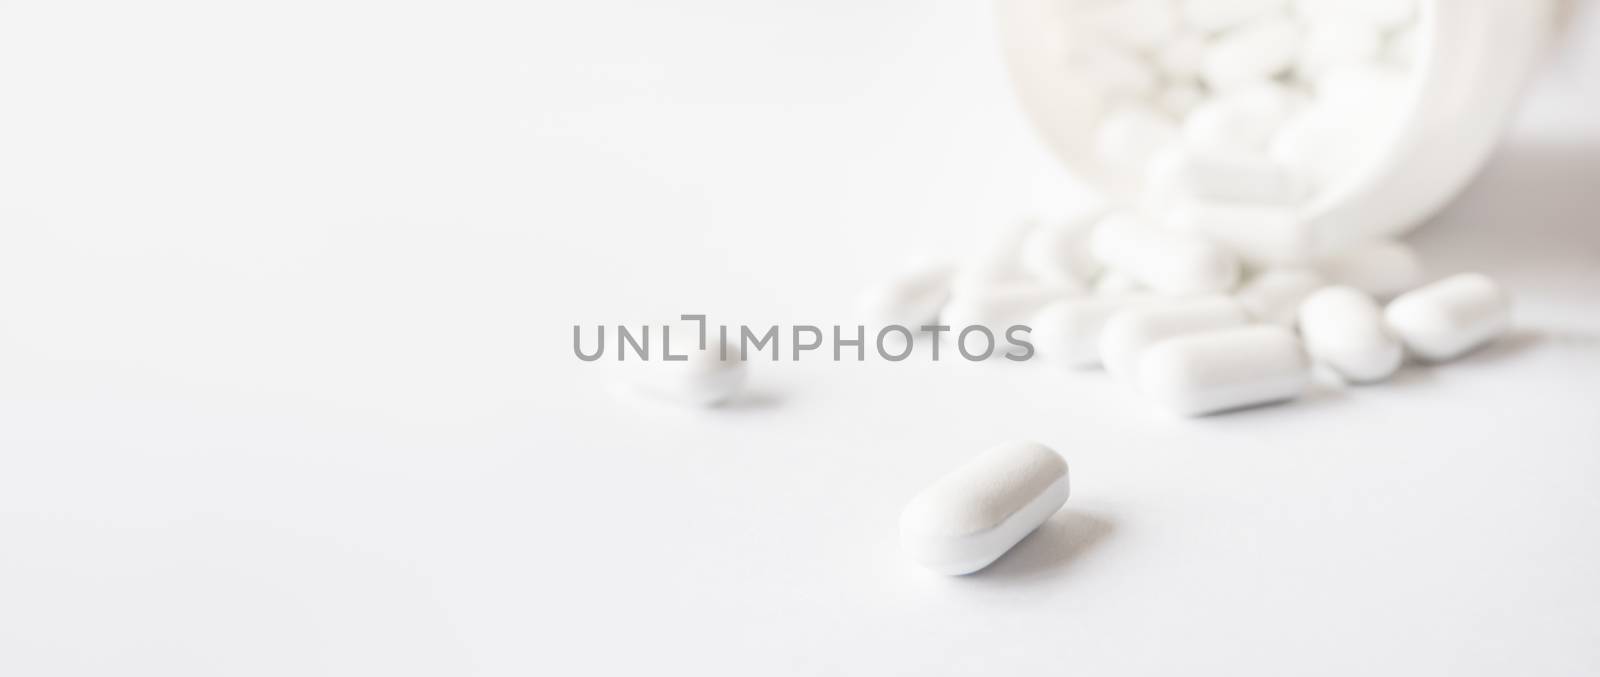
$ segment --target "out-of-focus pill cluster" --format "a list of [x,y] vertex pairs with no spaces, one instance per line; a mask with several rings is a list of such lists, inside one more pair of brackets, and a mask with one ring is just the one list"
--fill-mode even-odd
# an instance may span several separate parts
[[1459,274],[1428,283],[1416,253],[1401,241],[1383,240],[1297,266],[1253,269],[1241,263],[1229,247],[1202,237],[1173,237],[1115,210],[1107,215],[1006,229],[969,262],[951,266],[918,265],[881,282],[864,295],[860,310],[867,323],[982,325],[997,333],[1013,325],[1028,325],[1038,360],[1075,371],[1105,370],[1163,408],[1182,415],[1199,415],[1293,399],[1310,386],[1312,365],[1320,365],[1349,384],[1381,383],[1397,370],[1407,354],[1422,363],[1452,360],[1502,335],[1509,326],[1509,299],[1498,283],[1480,273]]
[[1398,240],[1361,241],[1313,231],[1307,216],[1318,194],[1351,179],[1403,114],[1411,76],[1418,9],[1415,0],[1062,0],[1081,44],[1068,64],[1069,74],[1099,87],[1108,104],[1094,133],[1095,161],[1136,182],[1138,189],[1111,209],[1096,207],[1057,222],[1011,226],[986,237],[983,246],[941,280],[925,265],[873,288],[861,309],[868,322],[933,321],[930,299],[947,301],[937,316],[942,324],[1027,325],[1040,358],[1076,369],[1103,368],[1164,408],[1183,415],[1198,415],[1295,398],[1307,388],[1313,363],[1352,383],[1375,383],[1390,377],[1408,352],[1420,361],[1448,361],[1493,339],[1507,329],[1509,301],[1497,283],[1479,274],[1459,275],[1429,284],[1415,252]]
[[[1076,36],[1064,74],[1099,92],[1104,111],[1093,137],[1093,158],[1106,170],[1142,185],[1142,206],[1181,229],[1211,233],[1212,227],[1287,230],[1296,217],[1293,207],[1334,186],[1378,150],[1405,108],[1415,58],[1418,10],[1416,0],[1063,0],[1066,29]],[[1304,242],[1288,238],[1239,252],[1254,261],[1297,257]],[[1243,214],[1224,209],[1231,202],[1251,205]]]

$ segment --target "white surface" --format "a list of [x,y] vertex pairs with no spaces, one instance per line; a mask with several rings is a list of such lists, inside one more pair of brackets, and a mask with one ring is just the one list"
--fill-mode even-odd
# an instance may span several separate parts
[[[1437,273],[1476,268],[1497,275],[1517,297],[1515,335],[1453,366],[1405,370],[1386,386],[1316,395],[1298,404],[1190,422],[1159,418],[1107,379],[1012,363],[755,363],[752,398],[727,411],[689,413],[617,401],[606,365],[581,363],[571,353],[572,324],[656,321],[690,311],[728,322],[831,322],[906,244],[953,254],[982,226],[1060,200],[1060,176],[1008,97],[987,6],[973,2],[393,3],[326,1],[263,4],[11,2],[0,7],[0,667],[4,675],[626,674],[1579,675],[1600,672],[1600,312],[1600,133],[1593,110],[1600,82],[1600,25],[1591,13],[1486,175],[1416,241]],[[905,499],[979,450],[1019,438],[1057,447],[1073,466],[1073,497],[1064,510],[987,572],[955,580],[924,573],[898,555],[894,525]]]

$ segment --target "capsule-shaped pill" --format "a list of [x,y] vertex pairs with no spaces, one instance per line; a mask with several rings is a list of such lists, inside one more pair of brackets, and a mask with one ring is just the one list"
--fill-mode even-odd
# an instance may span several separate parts
[[1199,236],[1155,228],[1129,213],[1118,213],[1098,223],[1091,238],[1091,251],[1106,267],[1129,276],[1149,290],[1167,294],[1201,294],[1228,290],[1236,284],[1239,274],[1239,261],[1232,253]]
[[1232,298],[1213,296],[1186,302],[1131,309],[1117,314],[1107,321],[1099,342],[1101,359],[1110,374],[1120,377],[1133,377],[1142,352],[1161,342],[1181,335],[1213,331],[1245,325],[1250,319],[1243,307]]
[[1324,261],[1320,266],[1326,277],[1333,283],[1350,286],[1382,299],[1390,298],[1421,283],[1425,275],[1420,259],[1411,247],[1396,240],[1381,240],[1364,245]]
[[1295,334],[1286,328],[1270,325],[1256,325],[1183,336],[1164,341],[1145,351],[1138,365],[1138,386],[1141,393],[1166,410],[1182,416],[1196,416],[1292,399],[1300,395],[1309,384],[1309,362]]
[[993,447],[921,491],[907,504],[900,518],[901,546],[911,559],[931,570],[948,575],[963,575],[985,568],[1038,527],[1064,504],[1069,495],[1068,466],[1059,454],[1040,444],[1022,441]]
[[1452,276],[1406,293],[1393,300],[1385,310],[1384,317],[1389,326],[1411,353],[1424,360],[1434,362],[1447,361],[1465,354],[1499,337],[1508,330],[1510,322],[1510,302],[1508,296],[1494,280],[1482,274],[1469,273]]
[[1346,380],[1355,383],[1373,383],[1386,379],[1396,371],[1404,357],[1401,343],[1385,325],[1381,308],[1371,296],[1348,286],[1334,286],[1321,289],[1307,297],[1299,309],[1299,326],[1308,353],[1315,362],[1325,365]]

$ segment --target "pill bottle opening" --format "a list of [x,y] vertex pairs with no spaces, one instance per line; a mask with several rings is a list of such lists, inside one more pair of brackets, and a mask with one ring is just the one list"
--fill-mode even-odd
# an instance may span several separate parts
[[[1077,178],[1098,190],[1113,205],[1139,207],[1148,186],[1148,155],[1174,145],[1191,148],[1199,135],[1227,127],[1196,119],[1196,112],[1247,89],[1269,90],[1290,102],[1285,112],[1261,125],[1233,125],[1245,141],[1241,150],[1279,163],[1305,181],[1304,195],[1295,205],[1324,248],[1335,251],[1376,237],[1400,235],[1422,223],[1458,193],[1485,163],[1552,28],[1558,0],[1529,0],[1517,3],[1441,0],[1334,3],[1339,12],[1355,6],[1408,7],[1404,17],[1355,30],[1307,14],[1302,8],[1334,0],[1232,3],[1270,7],[1259,15],[1218,28],[1196,27],[1183,10],[1210,3],[1182,0],[996,0],[1002,48],[1021,104],[1046,144]],[[1107,131],[1108,122],[1132,109],[1148,118],[1164,118],[1173,130],[1170,141],[1150,140],[1167,134],[1156,124]],[[1245,86],[1227,79],[1252,67],[1251,58],[1277,59],[1269,74]]]

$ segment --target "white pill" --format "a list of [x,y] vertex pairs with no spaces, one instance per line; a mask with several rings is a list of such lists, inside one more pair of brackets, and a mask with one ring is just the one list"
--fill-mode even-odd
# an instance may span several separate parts
[[1314,270],[1303,268],[1267,269],[1255,275],[1235,293],[1235,298],[1253,318],[1260,322],[1289,327],[1294,325],[1299,304],[1309,295],[1324,285],[1324,278]]
[[1097,225],[1091,237],[1091,251],[1103,265],[1128,276],[1148,289],[1164,294],[1195,294],[1224,291],[1233,287],[1239,276],[1239,262],[1233,254],[1205,239],[1191,235],[1168,231],[1151,226],[1129,213],[1121,212],[1108,217]]
[[[719,337],[708,331],[704,348],[700,347],[699,325],[681,325],[674,325],[658,339],[665,342],[660,353],[651,352],[650,359],[635,365],[632,384],[638,392],[675,403],[696,406],[713,406],[724,403],[737,395],[746,380],[747,365],[740,357],[737,341],[730,340],[725,349]],[[667,354],[684,357],[680,360],[661,359]]]
[[1263,151],[1277,130],[1287,119],[1294,108],[1294,98],[1284,86],[1273,83],[1261,83],[1222,93],[1196,106],[1184,120],[1182,126],[1183,141],[1191,148],[1224,152],[1248,152]]
[[1297,208],[1272,205],[1256,205],[1244,203],[1181,202],[1171,207],[1164,224],[1171,230],[1200,235],[1229,249],[1247,264],[1261,268],[1309,263],[1317,250],[1313,231],[1301,216]]
[[1083,369],[1100,366],[1100,338],[1106,323],[1117,313],[1134,308],[1149,307],[1172,302],[1152,295],[1130,294],[1119,296],[1093,297],[1055,302],[1044,307],[1029,321],[1032,342],[1041,358],[1069,367]]
[[1288,167],[1264,155],[1202,151],[1195,149],[1173,149],[1160,153],[1151,163],[1147,173],[1144,199],[1154,208],[1164,208],[1179,200],[1193,198],[1207,200],[1287,205],[1296,203],[1308,193],[1306,182]]
[[1299,308],[1299,327],[1308,352],[1313,360],[1330,368],[1351,383],[1372,383],[1386,379],[1394,373],[1402,361],[1403,351],[1401,344],[1385,324],[1381,308],[1371,296],[1352,287],[1334,286],[1321,289],[1307,297]]
[[1330,68],[1353,65],[1374,59],[1379,55],[1383,43],[1379,31],[1371,25],[1354,21],[1345,20],[1319,22],[1312,25],[1300,49],[1296,63],[1298,75],[1314,77]]
[[954,266],[944,261],[927,260],[915,262],[886,279],[865,289],[858,303],[859,317],[870,326],[901,325],[915,329],[936,319],[950,295],[950,282],[954,273]]
[[1214,90],[1222,90],[1243,85],[1260,83],[1288,70],[1293,63],[1301,41],[1301,29],[1285,15],[1262,17],[1219,36],[1207,49],[1201,65],[1201,78]]
[[1100,269],[1100,265],[1089,250],[1089,234],[1101,215],[1097,212],[1090,212],[1083,215],[1039,225],[1027,236],[1022,244],[1021,265],[1024,272],[1035,280],[1056,286],[1085,289]]
[[1030,282],[975,288],[957,289],[941,312],[940,323],[952,327],[952,335],[969,326],[987,327],[994,337],[1001,338],[1010,327],[1024,324],[1040,309],[1050,303],[1080,296],[1082,291]]
[[1109,165],[1126,171],[1141,172],[1162,149],[1173,144],[1178,138],[1176,123],[1168,116],[1146,105],[1124,105],[1111,112],[1096,128],[1094,142],[1097,155]]
[[1202,31],[1214,32],[1236,26],[1277,11],[1286,6],[1286,0],[1181,0],[1181,13],[1185,23]]
[[1381,299],[1390,298],[1421,283],[1426,276],[1419,258],[1411,247],[1396,240],[1380,240],[1365,244],[1324,261],[1318,266],[1330,282],[1353,287]]
[[1361,22],[1381,30],[1396,29],[1415,18],[1417,7],[1416,0],[1294,0],[1294,9],[1301,16],[1314,23],[1349,21]]
[[1390,303],[1385,311],[1385,320],[1411,353],[1424,360],[1432,362],[1448,361],[1465,354],[1497,338],[1508,330],[1510,321],[1510,302],[1508,296],[1494,280],[1482,274],[1468,273],[1453,276],[1403,294]]
[[988,566],[1047,520],[1065,503],[1070,492],[1067,463],[1056,452],[1038,443],[1024,442],[995,446],[921,491],[907,504],[900,518],[901,547],[914,561],[935,572],[950,575],[969,574]]
[[991,232],[984,234],[957,269],[950,283],[953,289],[978,288],[988,286],[1026,282],[1028,277],[1021,264],[1021,254],[1025,243],[1037,224],[1030,219],[1002,224]]
[[1168,411],[1185,416],[1196,416],[1292,399],[1300,395],[1309,384],[1309,362],[1295,334],[1286,328],[1269,325],[1257,325],[1183,336],[1162,342],[1146,351],[1139,362],[1138,384],[1140,392]]
[[1116,314],[1106,322],[1100,338],[1100,357],[1108,372],[1117,377],[1133,377],[1142,352],[1153,346],[1178,336],[1246,325],[1250,320],[1249,315],[1239,303],[1230,298],[1210,295],[1186,302],[1152,307],[1133,308]]
[[1125,0],[1094,8],[1087,17],[1097,34],[1104,36],[1114,43],[1137,50],[1147,50],[1155,48],[1171,38],[1177,33],[1179,22],[1178,14],[1168,0]]

